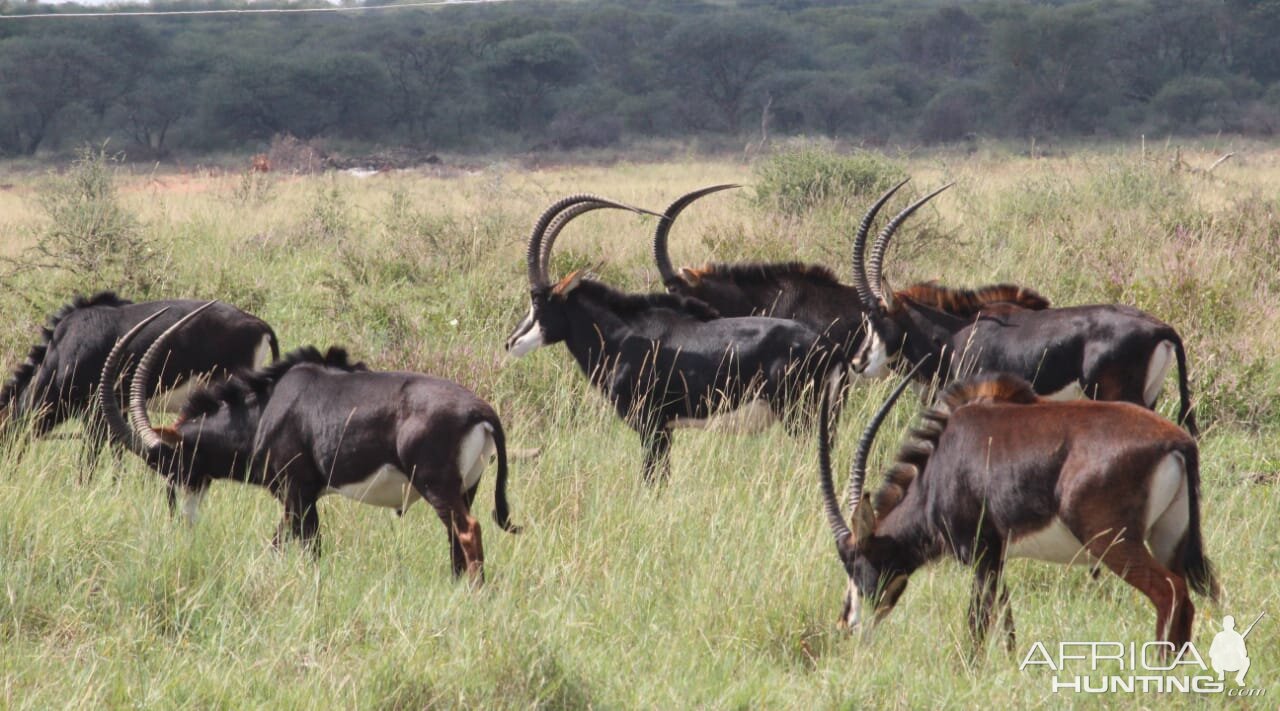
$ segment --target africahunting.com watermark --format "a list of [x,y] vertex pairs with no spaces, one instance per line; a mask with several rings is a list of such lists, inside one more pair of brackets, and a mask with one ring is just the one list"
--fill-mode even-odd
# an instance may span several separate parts
[[1251,665],[1245,641],[1265,612],[1242,632],[1236,630],[1234,617],[1224,617],[1221,631],[1216,634],[1208,650],[1207,659],[1191,641],[1179,648],[1171,642],[1128,643],[1104,641],[1068,641],[1053,643],[1035,642],[1020,662],[1019,670],[1025,673],[1047,672],[1052,693],[1112,694],[1119,693],[1169,694],[1174,693],[1221,694],[1232,697],[1262,697],[1267,691],[1248,675]]

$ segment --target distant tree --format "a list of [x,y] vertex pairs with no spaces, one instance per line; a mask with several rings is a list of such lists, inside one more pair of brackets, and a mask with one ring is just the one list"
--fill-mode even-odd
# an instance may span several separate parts
[[786,22],[743,12],[721,13],[685,20],[671,30],[664,42],[662,57],[671,86],[682,95],[681,105],[688,127],[699,130],[737,130],[751,86],[761,80],[771,69],[792,67],[802,64],[804,60],[797,41]]
[[554,112],[549,100],[552,90],[573,85],[585,77],[588,71],[587,58],[576,41],[569,35],[552,32],[537,32],[501,42],[492,48],[491,57],[484,65],[485,86],[493,92],[498,113],[495,118],[505,127],[517,130],[528,130],[538,123],[545,124]]
[[407,129],[410,137],[416,140],[422,139],[435,119],[440,115],[440,106],[460,101],[459,80],[462,68],[467,61],[470,47],[465,36],[457,32],[427,32],[418,26],[391,30],[390,36],[378,46],[378,54],[384,66],[391,91],[390,121]]
[[1104,70],[1105,55],[1100,51],[1103,34],[1094,6],[1038,7],[1025,15],[1000,21],[995,30],[991,59],[995,76],[995,98],[1002,114],[1004,126],[1020,133],[1056,133],[1092,130],[1098,117],[1090,95],[1112,89],[1099,83],[1107,74]]
[[7,152],[33,155],[46,138],[57,116],[67,107],[87,94],[86,83],[91,82],[97,73],[94,68],[109,60],[93,46],[65,37],[22,36],[8,39],[0,45],[0,144]]
[[1204,119],[1211,117],[1221,117],[1230,98],[1230,91],[1225,83],[1219,79],[1199,76],[1189,76],[1174,78],[1164,85],[1153,99],[1153,106],[1169,119],[1174,128],[1194,128]]

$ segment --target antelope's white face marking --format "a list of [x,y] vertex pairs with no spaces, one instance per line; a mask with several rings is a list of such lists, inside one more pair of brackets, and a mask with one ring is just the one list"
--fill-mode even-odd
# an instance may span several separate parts
[[208,489],[200,489],[196,490],[186,490],[183,505],[183,514],[187,520],[189,526],[195,527],[197,521],[200,505]]
[[890,366],[895,359],[890,357],[883,341],[874,330],[868,327],[868,335],[864,342],[855,359],[854,369],[859,377],[868,378],[885,378],[891,374]]
[[529,312],[517,328],[507,343],[507,351],[513,357],[518,358],[544,345],[544,332],[540,323],[536,319],[532,306]]
[[1061,564],[1095,564],[1096,560],[1084,548],[1083,544],[1067,527],[1059,517],[1055,516],[1048,525],[1037,531],[1026,533],[1011,540],[1006,556],[1010,558],[1027,558]]
[[1174,362],[1175,348],[1171,341],[1166,340],[1161,342],[1154,348],[1150,358],[1144,383],[1144,401],[1148,407],[1153,407],[1162,392],[1165,379]]
[[271,364],[272,360],[271,335],[264,335],[260,344],[255,350],[253,361],[253,367],[257,368],[261,368]]
[[1044,399],[1063,402],[1068,401],[1072,401],[1086,398],[1086,394],[1078,381],[1075,381],[1059,390],[1051,394],[1042,396]]
[[1173,452],[1162,458],[1152,474],[1145,515],[1146,537],[1154,557],[1164,565],[1169,565],[1189,527],[1190,521],[1189,493],[1187,483],[1185,458],[1179,453]]
[[738,434],[755,434],[766,429],[779,420],[766,400],[755,399],[736,409],[705,418],[676,418],[671,424],[671,428],[688,428],[705,429],[709,431]]
[[335,487],[326,487],[325,494],[335,493],[366,504],[383,507],[392,508],[403,511],[420,498],[417,490],[412,487],[406,474],[394,466],[384,465],[363,480]]
[[496,451],[496,446],[493,439],[493,431],[489,423],[479,423],[471,428],[463,437],[460,444],[458,459],[458,470],[462,480],[462,491],[469,491],[477,485],[490,458]]
[[861,616],[862,598],[854,581],[850,579],[847,584],[847,588],[845,605],[846,605],[845,615],[843,621],[848,631],[852,634],[858,633],[861,620]]

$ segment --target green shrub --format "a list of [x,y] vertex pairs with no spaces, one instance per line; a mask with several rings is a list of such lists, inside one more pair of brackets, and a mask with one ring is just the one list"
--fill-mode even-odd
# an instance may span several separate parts
[[118,159],[107,154],[104,148],[83,146],[67,174],[54,177],[37,200],[48,222],[38,231],[35,247],[17,261],[19,269],[57,270],[70,275],[72,283],[61,285],[75,290],[93,290],[106,287],[122,289],[133,296],[150,292],[165,270],[156,263],[158,255],[152,241],[145,235],[139,219],[119,202],[114,180],[114,164]]
[[905,171],[898,165],[874,154],[862,152],[846,155],[815,147],[803,147],[778,153],[757,165],[755,170],[757,179],[756,200],[759,205],[790,214],[799,214],[829,202],[874,197],[905,176]]

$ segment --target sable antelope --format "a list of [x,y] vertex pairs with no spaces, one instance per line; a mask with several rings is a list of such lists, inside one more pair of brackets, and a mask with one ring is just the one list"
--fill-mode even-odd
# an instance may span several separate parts
[[[105,440],[93,404],[104,362],[119,337],[152,313],[164,309],[164,316],[150,324],[143,335],[153,340],[161,331],[202,305],[200,301],[174,300],[133,303],[106,291],[87,298],[78,296],[52,316],[43,330],[42,342],[32,347],[26,360],[0,390],[0,430],[4,430],[5,420],[30,416],[34,433],[41,436],[71,417],[86,417],[86,458],[92,463]],[[176,413],[195,376],[222,378],[278,359],[278,343],[274,331],[263,321],[232,306],[220,303],[203,312],[187,331],[172,339],[165,357],[163,370],[144,396],[151,399],[158,392],[165,393],[149,404]],[[143,350],[133,346],[124,352],[126,373],[131,373]]]
[[[842,283],[826,266],[796,262],[724,264],[714,263],[695,268],[674,269],[668,250],[668,237],[676,218],[696,200],[719,191],[740,186],[727,184],[707,187],[684,195],[668,206],[654,233],[653,252],[658,271],[668,291],[705,302],[724,316],[764,315],[796,320],[823,334],[839,346],[847,361],[852,361],[858,354],[865,340],[865,307],[856,287]],[[911,288],[921,293],[931,286],[938,306],[962,318],[971,318],[984,306],[1004,302],[1027,308],[1046,308],[1049,302],[1030,290],[1007,284],[987,286],[975,291],[944,290],[923,283]],[[859,235],[867,232],[880,208],[905,184],[905,180],[885,193],[870,209],[859,226]]]
[[886,374],[892,362],[902,359],[912,366],[929,359],[929,365],[918,373],[922,383],[938,375],[945,381],[978,372],[1009,372],[1029,381],[1037,394],[1067,399],[1086,395],[1094,399],[1130,402],[1152,409],[1162,392],[1165,376],[1176,359],[1181,403],[1178,420],[1194,435],[1199,435],[1191,408],[1185,353],[1181,337],[1173,327],[1133,307],[1118,305],[1089,305],[1038,310],[1000,305],[979,305],[972,316],[960,317],[942,304],[962,293],[925,284],[894,292],[882,278],[883,260],[893,234],[915,209],[950,186],[944,186],[909,206],[887,223],[876,239],[869,260],[863,259],[867,234],[859,231],[855,241],[855,284],[872,331],[853,367],[864,375]]
[[531,292],[531,309],[506,342],[506,349],[515,358],[546,345],[564,342],[583,373],[606,395],[620,417],[640,434],[645,448],[643,471],[646,482],[666,476],[672,427],[706,425],[711,418],[728,414],[749,430],[779,418],[816,408],[817,390],[827,379],[842,380],[845,369],[834,348],[816,332],[794,321],[762,317],[724,318],[698,300],[667,294],[633,294],[621,292],[575,271],[554,284],[548,276],[551,246],[568,221],[587,211],[605,207],[643,211],[590,195],[575,195],[554,203],[536,222],[528,243],[527,266]]
[[[333,492],[375,506],[394,508],[399,514],[421,497],[430,503],[446,527],[455,576],[465,571],[476,581],[483,579],[480,525],[469,512],[482,474],[492,454],[498,455],[494,518],[501,527],[511,532],[506,497],[507,462],[503,427],[493,408],[468,390],[450,381],[414,373],[370,372],[361,363],[351,364],[344,350],[332,348],[323,356],[313,347],[295,351],[273,365],[193,393],[176,426],[154,428],[140,397],[152,384],[154,369],[168,342],[198,311],[172,325],[148,348],[129,387],[130,423],[126,425],[112,388],[100,388],[103,414],[112,434],[165,478],[171,491],[180,486],[187,494],[183,509],[193,522],[200,501],[213,479],[228,479],[266,487],[282,502],[285,512],[275,538],[277,546],[286,535],[299,538],[319,556],[317,500]],[[119,375],[120,356],[145,324],[145,320],[124,336],[109,355],[101,378],[111,384]]]
[[1063,564],[1103,564],[1149,598],[1156,608],[1156,636],[1180,649],[1191,638],[1194,609],[1186,588],[1217,599],[1218,586],[1203,547],[1200,525],[1198,450],[1194,439],[1164,418],[1130,403],[1083,401],[1057,402],[1038,397],[1027,382],[1010,374],[985,374],[948,386],[903,446],[874,500],[863,492],[868,454],[880,424],[910,379],[906,377],[866,426],[854,458],[848,490],[851,522],[846,525],[832,482],[828,420],[825,408],[820,416],[819,467],[824,510],[849,581],[839,625],[855,631],[862,622],[864,604],[870,606],[868,630],[893,610],[914,570],[948,554],[976,569],[968,621],[976,644],[982,642],[993,615],[1003,612],[1009,647],[1014,645],[1014,628],[1002,575],[1006,558],[1025,557]]

